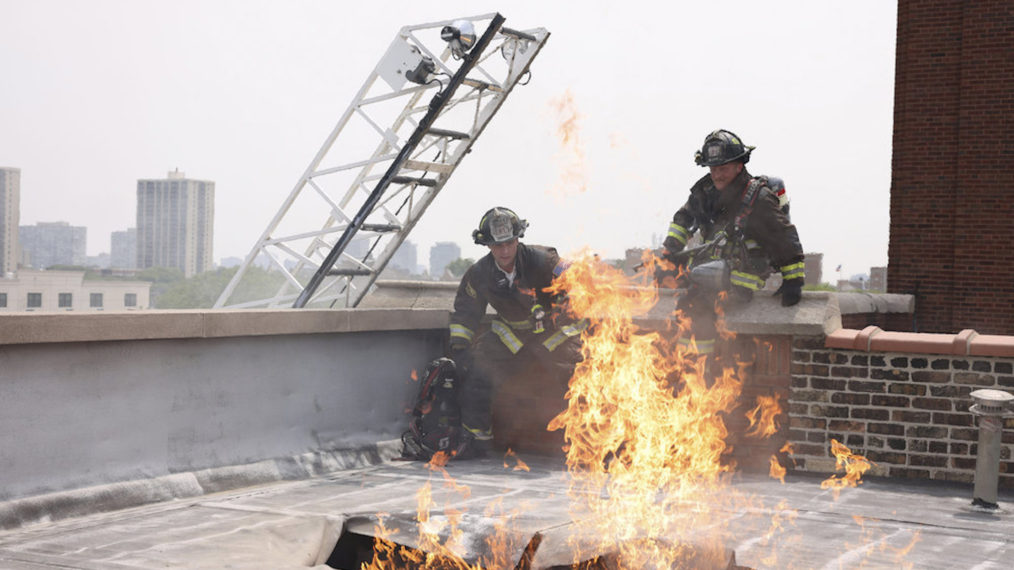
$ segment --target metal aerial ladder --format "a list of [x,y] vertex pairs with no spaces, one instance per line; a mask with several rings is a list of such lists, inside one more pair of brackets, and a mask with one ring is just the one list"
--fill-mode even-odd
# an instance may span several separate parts
[[[402,28],[214,305],[218,308],[357,306],[515,86],[528,80],[530,65],[550,35],[542,28],[521,31],[503,27],[504,17],[497,13]],[[284,276],[284,282],[273,295],[244,288],[244,278],[253,264],[265,265]]]

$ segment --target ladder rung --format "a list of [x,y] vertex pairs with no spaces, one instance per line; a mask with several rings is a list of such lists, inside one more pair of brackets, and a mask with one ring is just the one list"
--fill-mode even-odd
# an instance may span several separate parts
[[402,226],[393,224],[364,224],[359,228],[364,231],[382,233],[399,231]]
[[500,87],[496,85],[482,81],[474,79],[467,79],[467,78],[462,81],[463,84],[476,89],[485,90],[487,89],[491,91],[498,92],[503,91]]
[[333,276],[367,276],[373,273],[371,270],[361,269],[332,269],[327,272],[328,275]]
[[538,39],[532,35],[525,32],[520,31],[505,27],[501,27],[499,31],[502,34],[514,37],[531,41],[535,41]]
[[430,128],[427,132],[427,134],[437,136],[446,137],[454,139],[469,139],[470,135],[466,133],[448,130],[436,128]]
[[445,163],[438,163],[414,160],[406,160],[403,166],[404,169],[422,171],[427,171],[445,174],[449,173],[454,169],[453,165]]
[[391,183],[398,184],[416,184],[422,186],[432,187],[436,186],[437,182],[436,180],[424,178],[417,178],[406,176],[395,176],[391,178]]

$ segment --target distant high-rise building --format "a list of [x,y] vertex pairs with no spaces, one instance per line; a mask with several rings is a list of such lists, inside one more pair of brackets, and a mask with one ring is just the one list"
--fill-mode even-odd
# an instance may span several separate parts
[[110,264],[111,267],[121,269],[132,269],[137,267],[137,228],[129,228],[123,231],[115,231],[111,233]]
[[20,202],[20,169],[0,167],[0,279],[7,274],[16,272],[18,262],[20,258],[19,235],[18,231],[20,218],[19,214]]
[[871,267],[870,272],[869,287],[872,291],[881,292],[887,292],[887,279],[888,267]]
[[56,265],[71,266],[85,266],[87,262],[86,248],[87,228],[80,226],[71,226],[68,222],[59,221],[55,222],[42,222],[29,226],[19,226],[19,238],[22,250],[31,266],[37,269],[45,269]]
[[406,239],[399,247],[391,258],[389,264],[394,267],[410,273],[415,273],[417,266],[417,245]]
[[430,248],[430,276],[434,279],[440,279],[448,265],[453,261],[460,258],[461,252],[460,248],[455,242],[438,242]]
[[210,270],[213,265],[214,182],[186,178],[185,174],[177,170],[168,173],[167,179],[138,179],[137,190],[137,221],[136,226],[137,268],[142,269],[153,267],[174,267],[180,269],[188,277]]
[[823,253],[804,253],[804,284],[814,286],[822,284],[822,267]]

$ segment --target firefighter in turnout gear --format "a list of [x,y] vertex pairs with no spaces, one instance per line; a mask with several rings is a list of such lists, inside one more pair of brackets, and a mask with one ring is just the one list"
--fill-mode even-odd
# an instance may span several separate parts
[[[491,252],[467,269],[458,288],[450,321],[450,357],[458,363],[463,376],[459,399],[465,438],[457,457],[483,456],[492,446],[492,398],[497,387],[512,376],[537,373],[550,374],[550,380],[569,378],[580,356],[580,333],[588,326],[586,321],[573,322],[568,320],[563,308],[564,299],[544,291],[567,267],[554,248],[520,243],[528,224],[507,208],[497,207],[485,212],[472,236],[476,244],[487,246]],[[496,311],[486,329],[484,322],[488,305]]]
[[[726,290],[732,300],[747,301],[763,287],[772,270],[780,271],[783,281],[779,291],[782,306],[792,306],[800,301],[804,275],[803,252],[795,226],[790,222],[784,184],[777,178],[751,175],[745,167],[755,147],[747,146],[734,134],[725,130],[716,130],[708,135],[695,157],[695,163],[711,171],[692,186],[688,200],[674,215],[665,240],[663,256],[685,270],[681,273],[690,284],[687,294],[680,299],[680,307],[692,320],[691,338],[679,338],[680,345],[688,351],[700,354],[712,354],[717,337],[715,303],[719,291]],[[699,231],[706,245],[691,255],[683,251],[692,236]],[[711,281],[722,285],[709,287],[700,285],[704,280],[699,276],[720,275]]]

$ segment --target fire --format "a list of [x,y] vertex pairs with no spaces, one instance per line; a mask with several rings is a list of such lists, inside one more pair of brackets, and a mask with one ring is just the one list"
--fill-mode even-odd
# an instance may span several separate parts
[[[734,499],[726,480],[732,466],[721,460],[728,450],[725,441],[728,432],[722,416],[734,408],[743,385],[735,370],[727,369],[710,379],[705,373],[705,359],[696,360],[676,350],[670,334],[641,331],[633,322],[633,316],[646,313],[657,301],[656,290],[651,286],[633,287],[626,275],[586,254],[564,273],[558,287],[568,292],[570,308],[577,315],[591,319],[592,325],[584,337],[583,360],[576,368],[567,392],[568,408],[551,421],[548,430],[564,430],[575,508],[574,519],[593,528],[583,536],[601,536],[601,543],[591,546],[595,552],[617,552],[620,568],[640,568],[649,561],[656,567],[678,566],[687,545],[666,545],[650,539],[657,537],[686,537],[702,526],[711,526],[709,542],[695,545],[716,558],[722,556],[719,505]],[[583,558],[575,545],[576,563]],[[688,325],[679,321],[677,329]]]
[[787,471],[784,467],[780,465],[777,456],[773,455],[770,458],[770,468],[769,473],[772,478],[779,479],[783,485],[785,481],[784,479]]
[[833,475],[821,483],[821,489],[833,489],[835,500],[839,496],[841,489],[845,487],[855,487],[860,484],[862,475],[872,467],[871,462],[862,456],[853,454],[849,448],[836,440],[832,439],[832,453],[836,459],[836,469],[845,471],[844,476]]
[[558,156],[563,161],[559,183],[554,186],[552,193],[565,198],[575,193],[584,193],[588,184],[585,173],[585,166],[584,147],[580,137],[580,122],[582,117],[578,110],[572,93],[569,89],[561,96],[549,102],[556,114],[557,134],[560,146]]
[[507,458],[514,458],[515,464],[512,470],[519,471],[531,471],[527,464],[523,461],[510,449],[508,449],[504,457],[503,467],[506,469],[510,467],[507,462]]
[[[731,520],[761,511],[751,497],[740,495],[729,484],[734,465],[728,459],[726,418],[735,409],[741,395],[744,364],[718,371],[707,366],[707,359],[676,349],[675,334],[689,329],[690,324],[677,312],[668,331],[646,331],[634,324],[633,317],[646,313],[658,303],[657,289],[646,282],[636,282],[586,252],[574,260],[555,286],[567,294],[569,312],[592,322],[583,335],[582,359],[568,384],[567,408],[553,419],[546,429],[564,431],[571,500],[572,533],[569,543],[575,567],[588,567],[593,560],[617,569],[694,567],[698,563],[725,562]],[[400,568],[396,561],[410,561],[415,567],[472,570],[513,567],[516,561],[509,558],[522,547],[510,532],[511,520],[519,513],[505,513],[501,500],[488,506],[484,515],[497,520],[496,531],[487,537],[487,553],[472,565],[464,560],[461,526],[465,513],[436,501],[429,481],[418,491],[418,549],[406,549],[388,540],[392,532],[379,523],[374,561],[364,569]],[[832,439],[832,452],[845,475],[827,478],[820,487],[834,489],[836,499],[841,487],[857,485],[872,463]],[[779,396],[757,396],[755,407],[747,413],[750,437],[767,438],[778,432]],[[771,554],[760,561],[768,566],[779,566],[776,539],[798,516],[783,503],[775,508],[763,543],[771,546]],[[444,468],[450,458],[438,453],[427,466],[433,474],[441,474],[445,492],[468,498],[468,487],[457,484]],[[511,449],[503,457],[504,469],[529,470]],[[786,471],[775,455],[770,458],[770,475],[784,482]],[[792,455],[792,446],[787,442],[778,452]],[[899,559],[911,548],[900,549]]]
[[[514,531],[512,524],[523,511],[519,510],[509,512],[504,509],[502,498],[495,500],[484,509],[484,516],[495,521],[493,532],[485,538],[486,550],[473,565],[465,560],[466,549],[462,524],[466,513],[451,506],[452,500],[467,500],[471,495],[471,489],[466,485],[460,484],[444,469],[451,457],[440,451],[425,465],[430,472],[441,476],[448,501],[441,506],[434,496],[432,481],[426,481],[416,494],[417,504],[415,518],[418,529],[417,548],[410,548],[396,543],[391,539],[400,529],[388,529],[383,521],[387,515],[381,513],[374,528],[375,540],[372,560],[362,566],[363,570],[400,570],[404,568],[438,568],[444,570],[482,570],[514,567],[513,555],[522,547],[516,542],[527,539]],[[517,461],[514,470],[528,470],[528,466],[508,450],[503,467],[508,468],[506,457],[512,457]]]
[[776,421],[777,416],[783,411],[778,402],[780,397],[777,393],[770,397],[761,395],[756,398],[758,405],[747,413],[746,415],[750,422],[750,427],[745,434],[749,437],[756,437],[765,438],[776,434],[778,429],[778,425]]

